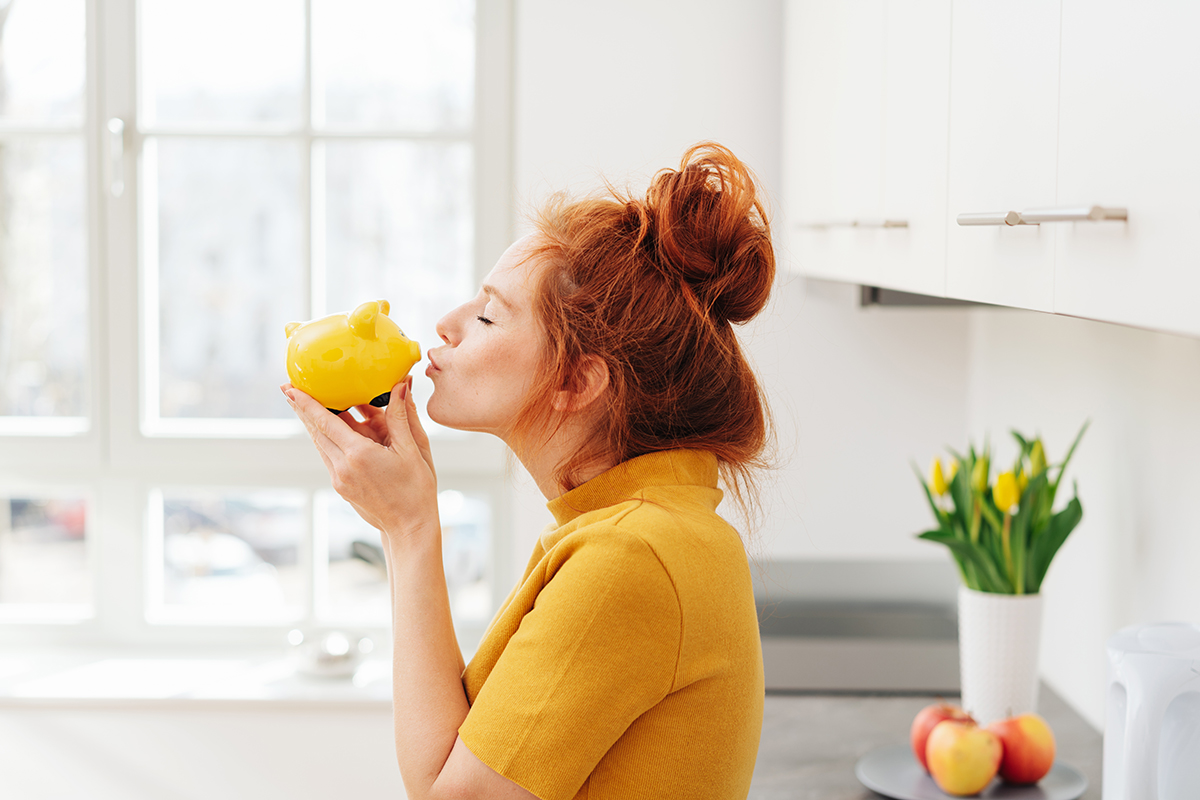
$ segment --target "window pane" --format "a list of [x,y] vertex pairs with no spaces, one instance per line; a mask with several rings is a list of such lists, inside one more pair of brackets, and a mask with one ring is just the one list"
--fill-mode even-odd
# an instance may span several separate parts
[[23,616],[21,606],[56,606],[82,616],[89,615],[92,598],[92,578],[87,555],[87,503],[80,497],[15,497],[0,497],[0,606],[6,606],[2,616]]
[[390,622],[390,593],[379,531],[366,523],[347,502],[334,492],[321,492],[317,509],[324,517],[318,520],[318,525],[324,524],[328,546],[327,596],[319,606],[326,621],[349,624],[387,627]]
[[278,385],[285,381],[286,321],[305,319],[306,295],[301,208],[301,151],[298,143],[277,141],[155,139],[145,158],[149,166],[157,151],[157,184],[159,295],[159,399],[161,417],[203,417],[218,418],[291,417],[291,410],[280,399]]
[[[347,502],[332,492],[323,492],[317,507],[324,517],[318,524],[324,524],[328,540],[327,615],[328,621],[347,624],[387,626],[390,622],[390,594],[379,531],[364,522]],[[490,505],[486,496],[452,490],[440,491],[438,498],[442,528],[444,569],[450,596],[452,611],[456,622],[487,622],[493,613],[489,565],[492,539]]]
[[435,324],[443,315],[476,292],[473,262],[472,160],[469,145],[405,142],[330,143],[326,144],[326,282],[329,312],[346,311],[367,299],[387,298],[392,306],[390,316],[425,349],[436,344]]
[[176,0],[143,0],[141,7],[141,95],[143,124],[187,124],[230,125],[259,123],[300,125],[304,76],[304,6],[302,0],[206,0],[202,2],[180,2]]
[[493,612],[491,594],[491,581],[488,568],[491,558],[492,535],[490,505],[485,497],[453,490],[444,490],[437,496],[442,529],[444,569],[449,590],[452,611],[457,622],[488,622]]
[[158,587],[151,616],[158,620],[181,620],[220,623],[264,623],[296,620],[302,614],[307,585],[301,554],[305,531],[305,493],[283,489],[240,492],[164,492],[161,505],[160,526],[151,547],[161,546],[160,573],[150,575],[151,586]]
[[430,2],[419,0],[317,0],[314,4],[314,28],[313,32],[315,92],[314,124],[338,128],[368,127],[426,131],[452,129],[467,130],[472,122],[474,67],[474,4],[465,0]]
[[85,5],[83,0],[11,0],[0,4],[0,119],[27,123],[82,124],[84,116],[85,56]]
[[0,138],[0,416],[81,416],[85,414],[85,358],[88,326],[87,231],[85,208],[85,160],[82,136],[10,136]]

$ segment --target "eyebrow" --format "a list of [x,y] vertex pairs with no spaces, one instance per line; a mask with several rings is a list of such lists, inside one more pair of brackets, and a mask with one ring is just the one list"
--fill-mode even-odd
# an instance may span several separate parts
[[510,310],[515,310],[513,303],[501,292],[495,287],[489,284],[483,284],[481,288],[484,293]]

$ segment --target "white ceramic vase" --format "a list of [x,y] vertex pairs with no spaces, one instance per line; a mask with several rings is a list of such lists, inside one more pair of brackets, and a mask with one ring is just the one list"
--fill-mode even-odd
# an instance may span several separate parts
[[1011,595],[979,592],[960,585],[958,600],[961,696],[962,707],[981,725],[1037,709],[1039,652],[1042,612],[1042,595]]

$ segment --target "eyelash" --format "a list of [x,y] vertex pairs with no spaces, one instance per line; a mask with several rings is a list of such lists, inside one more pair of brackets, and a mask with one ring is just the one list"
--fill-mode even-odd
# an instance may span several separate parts
[[493,321],[481,315],[476,315],[476,319],[486,325],[492,325]]

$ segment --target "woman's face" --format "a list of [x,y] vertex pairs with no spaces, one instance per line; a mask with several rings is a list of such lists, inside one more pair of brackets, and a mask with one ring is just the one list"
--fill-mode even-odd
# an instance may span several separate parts
[[431,420],[455,429],[490,432],[507,440],[515,417],[523,405],[542,360],[543,340],[541,323],[535,318],[533,307],[534,291],[542,269],[539,260],[529,257],[531,240],[528,236],[509,247],[485,279],[478,296],[450,312],[439,321],[435,329],[444,344],[427,352],[430,364],[426,371],[435,386],[427,408]]

